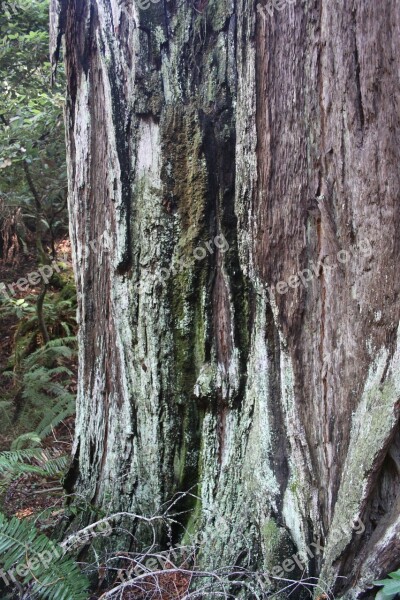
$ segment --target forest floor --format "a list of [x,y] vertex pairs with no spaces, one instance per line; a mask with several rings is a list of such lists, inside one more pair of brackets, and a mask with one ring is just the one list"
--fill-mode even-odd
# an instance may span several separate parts
[[[55,480],[54,476],[45,477],[31,473],[24,473],[10,483],[5,492],[2,499],[2,510],[7,517],[25,518],[29,517],[46,533],[50,534],[63,516],[64,510],[65,492],[59,480]],[[74,426],[74,417],[69,417],[55,429],[51,435],[44,439],[41,446],[45,449],[50,449],[53,456],[70,455],[72,446]]]

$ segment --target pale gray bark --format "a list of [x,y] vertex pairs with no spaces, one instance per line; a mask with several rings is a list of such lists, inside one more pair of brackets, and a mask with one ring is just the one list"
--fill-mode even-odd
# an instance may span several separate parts
[[[398,241],[399,195],[399,0],[355,0],[351,5],[329,0],[300,1],[280,11],[257,13],[251,0],[161,1],[142,11],[135,3],[108,0],[53,0],[51,18],[54,58],[61,35],[65,35],[68,84],[67,121],[71,227],[80,302],[80,366],[75,461],[75,489],[109,510],[151,511],[175,493],[198,483],[199,500],[188,527],[206,529],[209,541],[201,557],[205,567],[249,560],[254,568],[268,568],[321,536],[326,552],[309,560],[308,571],[335,586],[338,597],[359,597],[369,581],[399,566],[399,409],[400,381]],[[283,295],[266,288],[308,268],[313,279]],[[229,243],[228,252],[212,243],[205,259],[197,261],[192,252],[222,233]],[[88,243],[107,231],[111,251],[84,252]],[[171,266],[177,270],[165,286],[159,284],[160,273]],[[356,535],[350,525],[358,517],[366,526],[364,535]],[[340,263],[338,252],[355,248],[346,264]],[[219,515],[229,520],[230,528],[214,527]],[[178,272],[181,258],[188,266]]]

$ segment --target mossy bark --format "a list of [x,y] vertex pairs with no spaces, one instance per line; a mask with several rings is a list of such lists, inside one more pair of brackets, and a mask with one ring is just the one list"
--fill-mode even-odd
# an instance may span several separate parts
[[[293,547],[304,551],[316,537],[324,540],[324,556],[309,557],[308,572],[336,586],[338,596],[359,596],[370,580],[398,566],[399,443],[398,432],[400,386],[398,241],[399,136],[397,72],[400,57],[393,46],[400,32],[393,1],[356,0],[351,7],[327,0],[300,1],[272,14],[248,0],[161,1],[142,11],[136,3],[110,0],[53,0],[51,9],[52,55],[55,62],[63,35],[68,83],[66,119],[69,162],[71,231],[79,296],[80,365],[75,453],[74,489],[107,510],[131,510],[148,514],[176,493],[197,485],[198,498],[189,526],[205,530],[207,542],[201,552],[202,567],[249,561],[252,568],[268,568]],[[307,268],[304,283],[280,292],[274,285]],[[365,533],[356,537],[349,521],[358,517],[365,523]],[[351,250],[351,259],[344,262],[340,250]],[[96,242],[107,232],[108,247]],[[215,527],[222,516],[230,527]]]

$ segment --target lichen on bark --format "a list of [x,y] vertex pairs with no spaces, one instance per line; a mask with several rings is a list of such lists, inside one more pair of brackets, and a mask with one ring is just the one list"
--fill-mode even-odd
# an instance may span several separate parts
[[[51,0],[52,58],[63,35],[68,83],[66,119],[69,162],[69,199],[76,278],[79,292],[80,356],[75,461],[68,480],[71,487],[108,511],[125,509],[149,514],[175,493],[195,486],[198,500],[181,505],[193,511],[181,525],[204,531],[207,542],[201,549],[200,566],[216,567],[237,562],[255,569],[269,567],[292,547],[303,552],[316,537],[326,542],[324,557],[310,557],[306,572],[329,582],[340,597],[363,595],[369,580],[399,566],[391,550],[398,546],[398,351],[399,293],[397,241],[399,176],[395,167],[399,162],[398,121],[392,115],[391,97],[399,99],[394,67],[399,59],[390,46],[400,31],[387,2],[379,7],[370,0],[357,1],[352,8],[321,0],[261,14],[250,0],[211,0],[201,3],[171,1],[152,3],[148,11],[117,0]],[[313,278],[280,294],[275,287],[314,262]],[[365,532],[358,536],[350,529],[338,540],[329,535],[355,517],[364,520]],[[111,241],[109,249],[86,255],[85,246],[106,231]],[[344,264],[337,260],[339,250],[351,250],[351,260]],[[215,236],[224,236],[229,248],[218,247]],[[204,258],[196,261],[196,248],[207,248]],[[362,252],[362,240],[369,240],[371,253]],[[230,526],[217,527],[223,517]]]

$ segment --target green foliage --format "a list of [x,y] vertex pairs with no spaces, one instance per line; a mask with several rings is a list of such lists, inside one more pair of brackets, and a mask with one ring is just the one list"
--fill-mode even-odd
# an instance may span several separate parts
[[43,449],[39,447],[33,447],[22,449],[20,448],[28,442],[36,446],[41,441],[36,432],[20,435],[13,443],[10,451],[0,452],[0,495],[6,492],[11,482],[25,474],[31,474],[46,478],[51,477],[62,481],[70,463],[70,457],[66,455],[58,455],[47,449]]
[[[72,279],[72,274],[63,273],[57,276],[57,283],[61,286],[61,290],[49,291],[45,297],[42,309],[46,325],[50,338],[59,338],[63,336],[72,337],[76,329],[76,314],[77,304],[75,287]],[[17,299],[5,296],[0,298],[0,317],[5,318],[12,316],[16,317],[19,321],[15,339],[15,352],[14,365],[28,352],[35,349],[36,340],[40,330],[37,312],[37,296],[29,294],[23,298]]]
[[48,435],[60,422],[75,412],[74,373],[72,369],[76,362],[76,338],[74,334],[76,327],[76,292],[71,273],[58,273],[51,291],[45,297],[43,308],[43,316],[50,338],[57,336],[42,347],[43,339],[40,330],[37,311],[37,297],[30,295],[20,299],[0,298],[0,318],[14,317],[18,322],[14,340],[13,354],[9,360],[8,371],[2,372],[2,377],[12,380],[13,385],[7,389],[6,395],[0,404],[3,421],[14,427],[14,435],[24,432],[24,438],[19,437],[19,442],[31,445],[35,435],[41,439]]
[[87,600],[88,594],[89,582],[72,559],[62,555],[62,549],[45,535],[39,533],[33,524],[25,520],[21,521],[15,518],[8,520],[0,512],[0,559],[3,569],[7,571],[18,565],[27,566],[29,560],[37,559],[35,565],[40,564],[37,568],[33,569],[33,563],[27,570],[26,575],[21,577],[24,586],[29,586],[36,597],[49,600]]
[[22,450],[26,446],[29,448],[33,448],[41,445],[41,439],[37,433],[33,432],[29,432],[19,436],[12,442],[11,446],[11,450]]
[[16,384],[19,389],[19,396],[24,400],[18,416],[19,427],[24,431],[35,429],[35,433],[42,439],[63,420],[75,412],[75,396],[68,390],[74,373],[62,363],[74,357],[76,338],[71,337],[51,341],[22,360],[17,373],[13,372],[3,373],[16,379]]
[[45,477],[52,476],[61,478],[67,468],[69,460],[67,456],[63,456],[53,457],[49,451],[39,448],[29,448],[31,449],[6,451],[0,453],[0,475],[6,475],[8,479],[12,479],[24,473],[33,473]]
[[377,586],[383,586],[382,590],[380,590],[376,596],[376,600],[391,600],[400,593],[400,569],[396,571],[388,574],[389,578],[381,580],[375,581],[372,583]]
[[[0,197],[4,198],[7,206],[22,211],[22,219],[38,236],[37,241],[41,246],[40,237],[49,231],[54,242],[54,232],[67,229],[66,193],[67,187],[63,116],[64,95],[62,65],[60,65],[59,82],[52,90],[50,86],[50,75],[51,71],[48,53],[49,40],[48,31],[48,0],[17,0],[9,3],[0,0],[1,7],[0,12]],[[0,221],[3,216],[0,212]]]
[[[63,65],[59,65],[57,83],[51,88],[51,70],[49,56],[49,0],[0,0],[0,258],[14,258],[21,246],[26,253],[34,238],[40,262],[50,263],[43,244],[51,241],[54,256],[56,233],[67,231],[67,179],[63,117],[64,97],[64,80]],[[50,287],[39,296],[32,294],[20,299],[0,296],[0,318],[14,317],[18,320],[13,349],[7,368],[12,370],[1,375],[13,380],[13,388],[7,387],[0,405],[3,422],[14,425],[17,433],[25,433],[24,438],[20,437],[17,443],[31,446],[38,437],[42,438],[64,418],[74,412],[75,402],[71,387],[73,374],[70,368],[75,359],[76,299],[71,272],[62,272],[53,274]],[[41,347],[48,339],[53,340],[52,345]],[[62,342],[56,341],[65,336],[69,339]],[[28,433],[37,427],[37,432]]]
[[12,410],[13,405],[12,401],[6,400],[2,400],[0,403],[1,418],[3,422],[8,423],[6,424],[11,425],[12,421],[10,417],[10,413]]

